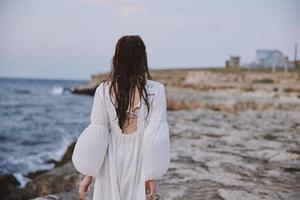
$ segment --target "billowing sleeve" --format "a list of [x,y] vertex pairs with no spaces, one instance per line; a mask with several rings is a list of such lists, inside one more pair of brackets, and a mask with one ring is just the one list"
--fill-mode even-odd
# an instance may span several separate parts
[[161,178],[167,171],[169,167],[170,163],[170,142],[169,129],[167,119],[167,112],[166,99],[165,86],[161,84],[159,90],[152,102],[152,106],[148,122],[148,124],[145,129],[143,141],[143,171],[145,180],[151,180]]
[[89,125],[85,128],[78,138],[76,142],[74,150],[72,156],[72,161],[77,171],[85,175],[96,177],[98,176],[105,157],[109,141],[109,129],[107,112],[103,103],[104,98],[102,94],[103,86],[102,82],[97,88],[94,96],[92,108],[90,116],[90,121]]

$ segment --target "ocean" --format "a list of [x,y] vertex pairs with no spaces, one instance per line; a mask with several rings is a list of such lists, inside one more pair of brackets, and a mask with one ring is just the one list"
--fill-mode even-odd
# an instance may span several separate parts
[[70,144],[75,141],[82,131],[88,125],[93,97],[73,94],[68,90],[84,82],[83,81],[55,80],[21,79],[0,78],[0,175],[11,174],[15,176],[20,182],[24,186],[28,180],[24,175],[30,172],[35,172],[41,170],[49,170],[53,168],[55,164],[48,162],[51,160],[59,161]]

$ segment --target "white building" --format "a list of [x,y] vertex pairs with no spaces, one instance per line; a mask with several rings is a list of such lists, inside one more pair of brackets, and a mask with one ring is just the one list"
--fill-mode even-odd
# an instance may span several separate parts
[[252,65],[252,67],[257,68],[285,68],[289,67],[289,64],[288,57],[284,56],[284,55],[281,51],[277,50],[257,50],[256,53],[256,57],[255,61]]

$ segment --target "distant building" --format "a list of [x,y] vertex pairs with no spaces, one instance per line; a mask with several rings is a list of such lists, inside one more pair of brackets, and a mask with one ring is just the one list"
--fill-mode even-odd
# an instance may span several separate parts
[[231,56],[229,60],[226,60],[226,68],[239,68],[240,66],[240,57],[238,56]]
[[258,68],[285,68],[289,67],[289,64],[288,57],[284,56],[284,55],[281,51],[277,50],[257,50],[256,53],[256,59],[252,66]]

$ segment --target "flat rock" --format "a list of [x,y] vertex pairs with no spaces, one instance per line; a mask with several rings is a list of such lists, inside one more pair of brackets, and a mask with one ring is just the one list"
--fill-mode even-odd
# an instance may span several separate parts
[[[165,176],[157,182],[157,187],[156,199],[171,200],[185,199],[194,200],[241,200],[266,199],[279,200],[283,199],[296,200],[300,197],[300,131],[300,110],[276,110],[272,109],[264,111],[254,110],[237,113],[226,113],[205,109],[196,109],[192,110],[168,111],[168,119],[170,128],[172,157],[170,168]],[[77,193],[73,187],[73,190],[55,195],[59,199],[76,199]]]
[[230,200],[249,199],[298,199],[300,195],[300,154],[299,150],[300,142],[300,119],[299,110],[289,111],[270,110],[266,111],[249,111],[236,114],[230,113],[225,113],[209,110],[201,109],[176,111],[169,112],[169,118],[171,134],[172,162],[169,170],[165,177],[159,181],[159,195],[160,199],[168,200],[183,199],[210,199],[226,199]]

